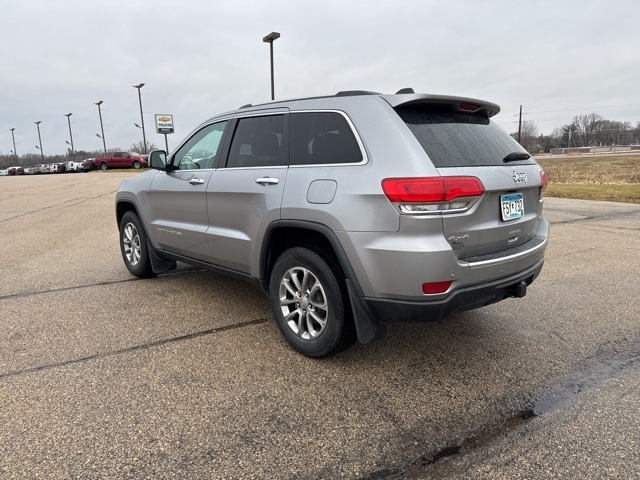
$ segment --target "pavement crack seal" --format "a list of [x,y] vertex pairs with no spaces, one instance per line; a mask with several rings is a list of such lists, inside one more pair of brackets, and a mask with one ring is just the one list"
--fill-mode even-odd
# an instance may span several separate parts
[[459,441],[447,442],[443,448],[423,454],[401,467],[383,469],[369,474],[362,480],[397,480],[409,478],[420,477],[429,471],[430,467],[446,458],[465,454],[483,447],[504,436],[509,432],[520,427],[535,418],[558,409],[580,394],[595,387],[601,383],[614,377],[631,368],[640,368],[640,345],[636,342],[626,355],[619,355],[613,358],[603,359],[588,358],[586,367],[547,390],[547,392],[539,397],[530,408],[515,412],[495,424],[483,427]]
[[18,218],[58,207],[70,207],[78,205],[87,202],[87,201],[96,199],[114,194],[117,190],[113,190],[113,191],[105,193],[92,197],[86,197],[74,198],[37,209],[25,212],[22,212],[11,217],[0,220],[0,223],[9,221]]
[[628,211],[614,212],[600,215],[584,216],[579,216],[579,218],[575,218],[571,219],[556,221],[552,222],[553,225],[568,224],[591,221],[596,220],[601,220],[610,218],[627,217],[631,215],[636,214],[640,211],[636,209],[626,210]]
[[[144,281],[148,281],[151,279],[134,277],[128,279],[109,281],[100,282],[92,284],[78,285],[54,289],[25,292],[4,295],[0,296],[0,301],[18,298],[23,298],[38,295],[63,292],[110,285],[132,282]],[[200,269],[192,269],[184,271],[172,272],[157,275],[156,278],[160,278],[204,272],[206,270]]]
[[0,373],[0,381],[9,378],[43,371],[87,362],[149,349],[179,342],[186,341],[201,337],[228,331],[265,323],[270,320],[262,318],[224,326],[209,329],[170,338],[158,340],[125,348],[105,352],[74,359],[42,365],[4,373]]

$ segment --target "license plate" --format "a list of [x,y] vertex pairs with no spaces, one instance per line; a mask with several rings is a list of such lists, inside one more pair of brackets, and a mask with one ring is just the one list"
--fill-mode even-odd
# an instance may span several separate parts
[[523,197],[522,193],[514,193],[516,194],[503,195],[502,194],[500,198],[501,202],[501,209],[502,217],[503,221],[507,221],[517,219],[523,217],[525,214],[524,208]]

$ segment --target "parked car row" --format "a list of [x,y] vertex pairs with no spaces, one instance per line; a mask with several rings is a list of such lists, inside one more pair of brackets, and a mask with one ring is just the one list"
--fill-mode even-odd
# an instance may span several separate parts
[[10,167],[5,170],[0,170],[0,176],[17,175],[29,175],[49,173],[55,173],[78,172],[88,171],[94,169],[93,157],[82,161],[73,161],[44,164],[40,164],[28,167],[24,167],[16,166]]
[[5,170],[0,170],[0,176],[30,174],[53,173],[78,172],[87,171],[95,169],[106,170],[110,168],[131,168],[138,169],[148,167],[148,155],[144,155],[134,152],[113,151],[109,156],[105,157],[91,158],[80,161],[70,161],[59,163],[42,164],[29,167],[21,167],[17,166],[11,167]]

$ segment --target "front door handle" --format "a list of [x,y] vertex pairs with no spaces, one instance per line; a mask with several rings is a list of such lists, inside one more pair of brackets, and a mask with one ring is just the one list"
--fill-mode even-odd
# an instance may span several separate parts
[[264,177],[256,179],[256,183],[264,186],[271,185],[275,185],[279,183],[279,179],[275,178],[267,177]]
[[205,183],[204,179],[198,178],[194,178],[190,180],[189,180],[188,184],[189,183],[192,185],[201,185]]

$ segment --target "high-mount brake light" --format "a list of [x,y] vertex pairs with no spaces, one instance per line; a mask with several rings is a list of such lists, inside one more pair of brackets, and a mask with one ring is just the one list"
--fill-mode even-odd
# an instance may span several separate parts
[[[417,178],[393,178],[382,180],[383,191],[390,201],[399,205],[401,213],[413,214],[428,213],[437,213],[445,211],[461,211],[467,209],[479,197],[486,191],[481,181],[475,177],[419,177]],[[457,198],[461,200],[454,202]]]
[[462,103],[458,106],[461,110],[470,111],[475,111],[479,109],[480,107],[476,105],[466,103]]

